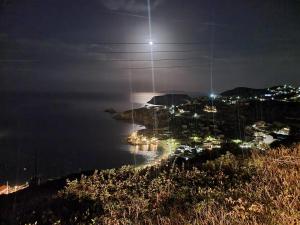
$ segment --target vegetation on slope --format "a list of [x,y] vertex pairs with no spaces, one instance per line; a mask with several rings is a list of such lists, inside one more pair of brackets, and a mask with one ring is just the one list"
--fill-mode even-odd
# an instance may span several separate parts
[[49,202],[42,206],[38,206],[33,214],[24,215],[23,221],[40,224],[149,224],[268,224],[300,224],[300,145],[289,148],[281,148],[270,151],[264,154],[260,153],[253,153],[251,157],[244,159],[239,158],[229,153],[213,161],[209,161],[198,168],[188,169],[170,165],[154,166],[141,169],[135,169],[131,167],[101,171],[97,171],[91,176],[83,176],[79,180],[68,181],[66,187],[62,190]]

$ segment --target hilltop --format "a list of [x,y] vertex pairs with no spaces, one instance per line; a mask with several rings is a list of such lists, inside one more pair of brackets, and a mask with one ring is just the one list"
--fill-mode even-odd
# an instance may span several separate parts
[[284,84],[286,85],[278,85],[263,89],[259,89],[244,87],[238,87],[221,93],[220,96],[224,97],[228,97],[235,98],[235,97],[252,99],[255,98],[269,99],[276,100],[294,100],[299,99],[300,87],[296,87],[289,85]]
[[257,89],[245,87],[238,87],[231,90],[225,91],[220,94],[222,96],[239,96],[243,97],[252,96],[258,96],[263,95],[269,92],[268,91],[267,89]]
[[157,105],[167,105],[165,106],[177,105],[186,103],[191,100],[191,97],[185,94],[165,94],[167,95],[155,96],[149,101],[146,103]]

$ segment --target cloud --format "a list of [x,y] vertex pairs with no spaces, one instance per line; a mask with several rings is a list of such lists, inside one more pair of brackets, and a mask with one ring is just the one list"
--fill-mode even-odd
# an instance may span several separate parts
[[[100,0],[101,4],[105,7],[110,10],[119,11],[123,11],[133,13],[143,12],[147,11],[148,8],[147,1],[145,0],[105,0]],[[151,8],[154,9],[156,8],[164,2],[164,0],[152,0],[151,3]]]

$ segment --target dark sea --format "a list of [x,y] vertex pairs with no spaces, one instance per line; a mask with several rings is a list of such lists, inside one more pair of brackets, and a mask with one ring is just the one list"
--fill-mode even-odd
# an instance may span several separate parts
[[28,181],[35,173],[35,168],[37,168],[37,174],[44,180],[51,178],[55,178],[72,173],[76,173],[87,170],[96,169],[103,169],[117,167],[124,165],[142,164],[156,157],[156,153],[146,154],[131,154],[132,147],[126,143],[126,138],[132,130],[141,128],[128,123],[114,120],[110,114],[103,111],[106,109],[112,107],[118,110],[130,109],[131,104],[127,100],[119,96],[112,96],[105,94],[69,94],[45,93],[41,94],[33,93],[20,93],[16,94],[8,93],[2,93],[0,97],[0,182],[2,183],[7,181],[11,184],[19,184]]

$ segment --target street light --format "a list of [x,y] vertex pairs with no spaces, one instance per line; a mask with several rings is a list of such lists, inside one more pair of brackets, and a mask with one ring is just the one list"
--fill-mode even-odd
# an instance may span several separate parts
[[211,93],[210,96],[210,98],[215,99],[216,97],[217,96],[213,93]]

